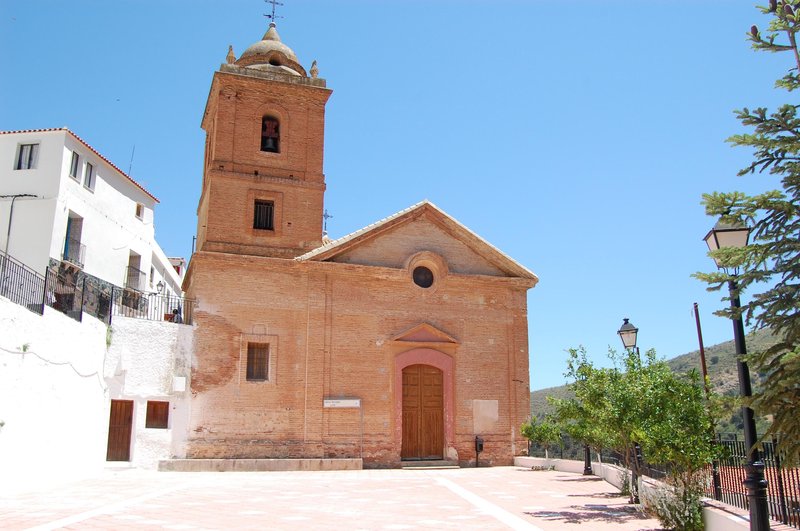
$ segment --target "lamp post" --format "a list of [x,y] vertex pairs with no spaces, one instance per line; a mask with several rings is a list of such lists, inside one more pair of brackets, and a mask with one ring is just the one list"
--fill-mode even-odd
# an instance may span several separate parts
[[[623,323],[617,333],[618,333],[625,349],[631,351],[635,351],[638,357],[639,351],[637,343],[638,328],[629,322],[629,318],[624,318]],[[632,453],[631,468],[631,503],[638,504],[640,503],[638,484],[639,453],[636,449],[638,445],[634,444],[634,448],[626,449],[626,452]]]
[[591,450],[589,445],[585,443],[584,448],[584,468],[583,475],[592,475],[593,473],[591,465]]
[[[767,482],[764,475],[764,464],[756,444],[758,439],[756,429],[753,410],[743,404],[742,409],[745,443],[748,449],[746,469],[747,475],[743,482],[748,494],[751,531],[769,531],[769,512],[767,502]],[[735,269],[728,282],[732,315],[740,394],[744,398],[750,397],[752,393],[749,369],[745,359],[746,349],[743,323],[740,308],[740,301],[736,278],[737,271]],[[748,245],[750,229],[743,224],[729,224],[719,221],[704,238],[710,252],[723,248],[743,248]],[[718,267],[728,272],[727,267],[717,257],[712,257]]]

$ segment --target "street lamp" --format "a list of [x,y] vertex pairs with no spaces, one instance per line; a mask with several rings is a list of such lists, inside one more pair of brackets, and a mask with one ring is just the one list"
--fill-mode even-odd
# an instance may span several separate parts
[[[747,475],[743,483],[748,493],[751,530],[762,531],[769,531],[769,512],[767,502],[767,482],[764,475],[765,466],[756,445],[758,438],[752,409],[743,404],[742,411],[745,441],[748,451],[746,469]],[[732,315],[740,394],[744,399],[752,395],[750,375],[746,359],[746,348],[743,323],[740,310],[740,300],[734,270],[728,282]],[[750,229],[741,223],[724,223],[720,220],[704,238],[710,251],[726,248],[743,248],[748,244]],[[712,257],[718,267],[728,273],[727,268],[716,257]]]
[[[637,345],[638,328],[629,322],[629,318],[624,318],[623,323],[617,333],[622,341],[623,345],[626,350],[635,350],[638,356],[639,351]],[[636,504],[640,503],[638,484],[639,450],[637,450],[638,444],[634,443],[634,447],[625,451],[632,452],[631,481],[631,502]]]
[[165,286],[163,282],[160,279],[159,281],[156,285],[157,290],[159,294],[162,294],[163,291]]
[[[748,246],[750,229],[746,226],[742,224],[732,223],[725,223],[718,221],[712,229],[707,234],[704,239],[710,251],[715,251],[721,248],[742,248]],[[724,268],[717,257],[712,257],[718,268]]]
[[621,339],[625,349],[636,349],[638,330],[634,325],[630,323],[628,318],[623,318],[623,324],[617,332]]

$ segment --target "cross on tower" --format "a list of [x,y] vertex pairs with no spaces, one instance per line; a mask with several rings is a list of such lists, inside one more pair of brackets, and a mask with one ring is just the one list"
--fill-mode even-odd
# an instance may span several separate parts
[[327,209],[325,209],[323,214],[324,224],[323,230],[326,234],[327,232],[327,220],[334,217],[330,214],[328,213]]
[[264,14],[264,16],[270,19],[274,23],[277,18],[285,18],[282,16],[276,15],[276,6],[283,6],[283,3],[276,0],[264,0],[266,4],[271,4],[272,6],[271,10],[271,14]]

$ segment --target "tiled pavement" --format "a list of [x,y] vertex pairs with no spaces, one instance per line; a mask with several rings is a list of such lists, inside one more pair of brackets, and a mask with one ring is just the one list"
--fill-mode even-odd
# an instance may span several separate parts
[[96,478],[6,496],[0,499],[0,528],[5,529],[233,529],[374,529],[378,530],[433,529],[567,529],[584,526],[585,530],[612,528],[622,530],[659,530],[658,521],[644,517],[608,484],[598,478],[553,471],[538,471],[517,467],[496,467],[492,468],[441,470],[376,470],[313,472],[255,472],[187,473],[132,470],[116,471],[108,470]]

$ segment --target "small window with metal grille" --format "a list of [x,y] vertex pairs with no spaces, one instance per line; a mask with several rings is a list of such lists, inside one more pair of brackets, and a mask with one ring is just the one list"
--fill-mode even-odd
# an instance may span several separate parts
[[267,381],[269,378],[269,344],[265,343],[248,343],[247,348],[247,364],[246,379],[249,381]]
[[145,428],[168,429],[169,407],[169,402],[161,401],[147,401],[146,424]]
[[274,230],[274,201],[256,200],[254,206],[254,215],[253,228],[263,230]]
[[267,152],[278,153],[280,152],[280,128],[279,121],[275,118],[271,116],[264,116],[262,119],[261,142],[261,151]]

